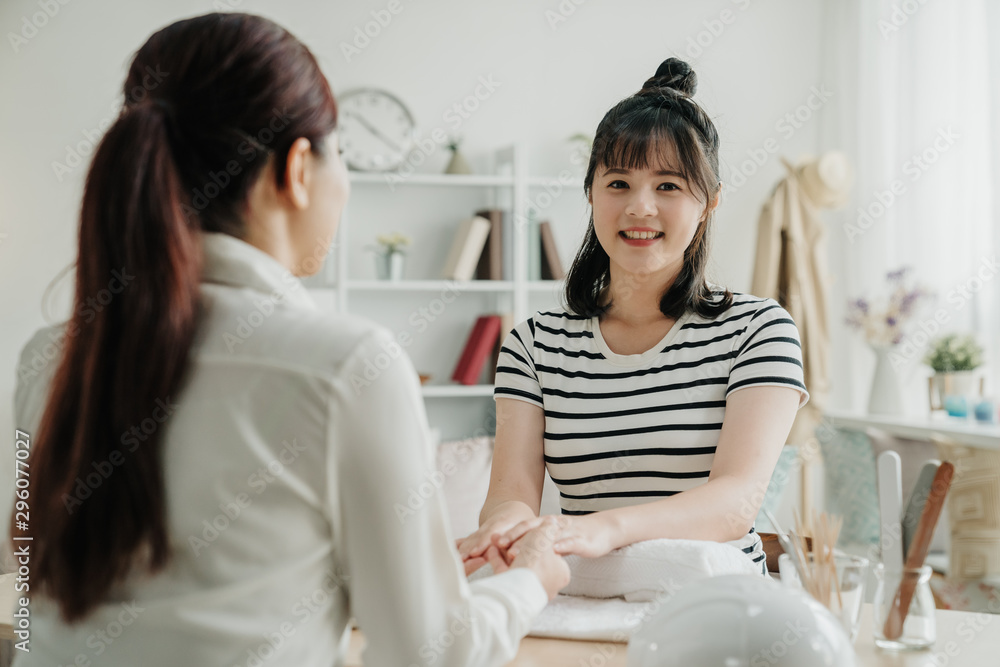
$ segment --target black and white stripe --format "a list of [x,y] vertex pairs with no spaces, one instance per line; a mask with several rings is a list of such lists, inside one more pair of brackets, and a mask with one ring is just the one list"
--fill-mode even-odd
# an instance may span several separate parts
[[[733,306],[712,321],[689,312],[680,318],[658,345],[640,355],[616,355],[605,343],[596,318],[581,317],[564,310],[540,311],[511,331],[504,341],[498,362],[494,397],[522,400],[542,407],[545,415],[544,454],[547,470],[559,489],[563,514],[577,515],[653,501],[705,484],[710,473],[729,394],[741,388],[765,385],[791,386],[801,391],[800,407],[809,399],[804,383],[798,331],[788,313],[774,300],[736,293]],[[763,567],[764,552],[754,529],[734,543]]]

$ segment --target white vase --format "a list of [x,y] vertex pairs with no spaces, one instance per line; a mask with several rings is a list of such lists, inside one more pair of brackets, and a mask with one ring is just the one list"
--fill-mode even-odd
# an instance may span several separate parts
[[896,348],[890,346],[871,346],[876,355],[876,361],[868,407],[869,414],[891,416],[901,416],[905,413],[899,374],[892,366],[891,355]]
[[375,255],[376,267],[376,275],[378,279],[396,281],[401,280],[403,276],[404,264],[404,260],[405,256],[398,251],[393,253],[380,253]]
[[978,373],[975,369],[966,371],[957,371],[937,373],[933,376],[935,389],[938,391],[938,395],[943,398],[946,395],[952,395],[973,396],[978,393]]

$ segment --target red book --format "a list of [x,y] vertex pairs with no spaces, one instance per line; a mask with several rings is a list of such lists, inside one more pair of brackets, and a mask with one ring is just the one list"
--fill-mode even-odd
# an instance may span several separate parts
[[473,385],[477,383],[485,361],[489,356],[499,337],[501,326],[501,318],[497,315],[486,315],[478,318],[470,334],[457,366],[451,379],[465,385]]

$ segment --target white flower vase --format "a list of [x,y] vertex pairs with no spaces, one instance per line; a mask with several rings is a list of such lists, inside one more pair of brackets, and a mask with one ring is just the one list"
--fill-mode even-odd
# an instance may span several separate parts
[[891,356],[895,348],[891,346],[871,346],[876,355],[876,363],[868,406],[868,413],[874,415],[897,416],[903,415],[905,411],[902,395],[902,389],[899,376],[892,364]]
[[399,252],[381,253],[375,256],[376,266],[376,274],[378,279],[383,280],[398,281],[402,279],[403,275],[405,256]]

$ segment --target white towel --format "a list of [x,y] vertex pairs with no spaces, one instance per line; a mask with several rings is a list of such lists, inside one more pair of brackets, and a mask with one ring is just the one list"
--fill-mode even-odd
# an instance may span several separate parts
[[538,637],[627,643],[632,634],[644,623],[646,616],[656,612],[660,606],[657,601],[646,603],[628,602],[619,598],[603,599],[558,595],[543,610],[533,623],[529,632],[530,636]]
[[[677,539],[659,539],[636,543],[619,549],[597,558],[566,556],[571,572],[571,582],[546,607],[532,625],[530,636],[626,642],[648,615],[656,612],[677,590],[691,582],[708,577],[729,574],[747,574],[762,577],[760,567],[738,548],[730,544],[706,541]],[[487,564],[471,575],[470,581],[493,575],[491,566]]]
[[626,546],[597,558],[566,556],[571,572],[571,583],[559,592],[565,595],[604,598],[622,597],[629,602],[651,601],[655,598],[665,599],[690,582],[707,577],[731,574],[754,574],[761,576],[760,567],[738,548],[730,544],[710,541],[679,539],[655,539]]

